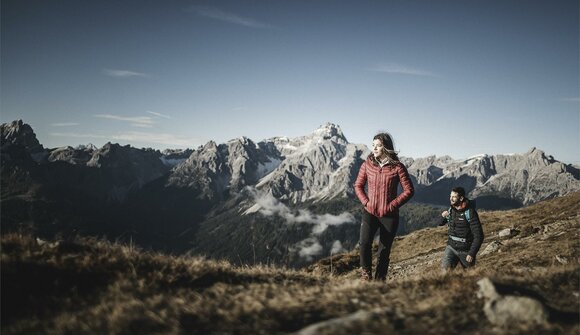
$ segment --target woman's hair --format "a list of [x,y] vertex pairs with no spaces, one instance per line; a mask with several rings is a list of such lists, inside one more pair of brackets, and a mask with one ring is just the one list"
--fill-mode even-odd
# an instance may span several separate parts
[[399,160],[398,156],[398,152],[394,150],[394,143],[392,137],[389,133],[385,132],[383,132],[374,136],[373,141],[378,139],[379,140],[380,140],[383,145],[383,150],[389,159],[395,162],[398,162]]

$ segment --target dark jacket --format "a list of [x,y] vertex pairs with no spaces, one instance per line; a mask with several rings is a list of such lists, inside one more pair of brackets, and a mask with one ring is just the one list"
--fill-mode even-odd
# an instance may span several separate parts
[[[448,225],[448,245],[449,245],[458,251],[467,251],[470,256],[475,257],[480,248],[484,238],[484,234],[477,212],[468,199],[465,206],[459,210],[454,207],[451,207],[451,213],[445,220]],[[469,209],[469,220],[466,219],[465,214]]]
[[[394,216],[398,217],[398,209],[412,197],[414,193],[414,188],[406,167],[400,162],[385,165],[381,168],[371,155],[361,166],[356,180],[354,184],[355,193],[368,212],[377,217],[390,216]],[[397,195],[399,183],[404,191],[401,194]],[[365,184],[367,184],[367,191],[365,194]]]

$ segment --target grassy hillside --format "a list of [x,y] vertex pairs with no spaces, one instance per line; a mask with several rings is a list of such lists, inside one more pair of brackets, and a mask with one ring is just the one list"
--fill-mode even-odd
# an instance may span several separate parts
[[[507,227],[520,232],[514,237],[502,241],[498,251],[479,257],[477,267],[468,271],[459,270],[445,274],[440,272],[439,263],[446,240],[445,228],[427,228],[396,239],[387,283],[360,283],[356,274],[358,259],[356,251],[325,259],[306,269],[296,270],[261,266],[253,267],[234,266],[227,262],[184,256],[179,257],[143,251],[129,245],[115,244],[101,240],[81,238],[66,241],[46,242],[27,235],[4,235],[1,242],[1,334],[77,334],[82,333],[105,334],[283,334],[303,330],[299,334],[381,334],[390,333],[413,334],[524,334],[532,333],[555,334],[579,334],[580,271],[579,262],[580,192],[516,210],[480,213],[486,236],[482,249],[499,240],[498,232]],[[491,278],[502,295],[530,296],[542,303],[549,312],[548,321],[538,325],[515,321],[501,328],[490,323],[483,310],[484,300],[477,298],[477,281],[485,277]]]

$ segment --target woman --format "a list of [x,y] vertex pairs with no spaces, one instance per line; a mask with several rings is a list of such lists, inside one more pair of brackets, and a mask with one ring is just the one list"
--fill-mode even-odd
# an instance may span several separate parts
[[[399,223],[399,208],[413,196],[414,188],[406,167],[400,162],[394,147],[392,137],[387,133],[379,133],[373,139],[373,150],[361,167],[354,186],[356,195],[364,206],[360,234],[360,252],[361,280],[366,281],[371,280],[372,270],[372,245],[375,233],[379,229],[380,241],[378,252],[378,261],[375,273],[374,279],[384,281],[386,280],[390,256],[390,251]],[[403,192],[397,196],[398,184],[401,184]],[[369,192],[365,192],[365,183]]]

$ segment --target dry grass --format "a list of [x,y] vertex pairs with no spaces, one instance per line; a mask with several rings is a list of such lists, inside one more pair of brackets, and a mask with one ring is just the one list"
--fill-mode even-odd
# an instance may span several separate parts
[[[498,231],[509,226],[520,230],[520,235],[503,242],[499,252],[479,258],[477,267],[468,271],[460,270],[445,274],[439,271],[439,261],[446,241],[445,228],[429,228],[397,239],[394,245],[388,283],[360,283],[356,277],[358,258],[356,251],[326,259],[302,271],[271,267],[236,267],[226,262],[186,256],[172,256],[142,251],[133,247],[87,238],[50,243],[38,241],[29,236],[7,235],[2,237],[2,334],[72,334],[85,333],[108,334],[279,334],[295,332],[311,324],[335,318],[343,318],[360,311],[367,313],[364,321],[343,321],[338,329],[318,329],[319,334],[382,334],[389,331],[406,334],[428,333],[433,334],[522,334],[526,333],[577,334],[580,330],[578,318],[580,275],[578,250],[580,218],[580,192],[566,197],[556,199],[518,210],[480,213],[486,235],[483,247],[496,240]],[[539,326],[515,325],[508,329],[495,329],[482,312],[483,301],[476,298],[477,281],[483,277],[490,277],[505,293],[533,295],[546,304],[551,312],[550,322]]]

